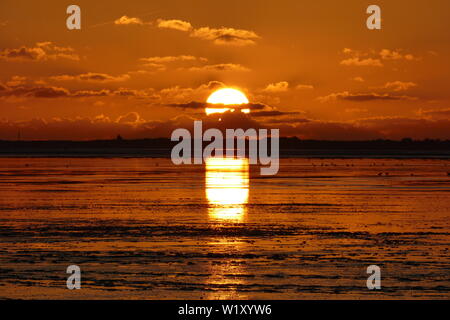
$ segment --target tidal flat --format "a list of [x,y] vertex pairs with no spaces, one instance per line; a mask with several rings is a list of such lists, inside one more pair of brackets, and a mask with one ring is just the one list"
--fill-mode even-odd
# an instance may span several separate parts
[[[258,166],[249,166],[246,161],[219,159],[202,165],[174,166],[169,159],[147,158],[22,158],[0,158],[0,298],[39,299],[425,299],[450,299],[450,160],[441,159],[371,159],[295,158],[281,159],[280,170],[277,176],[260,176]],[[381,269],[382,290],[367,290],[368,265],[378,265]],[[66,267],[77,264],[81,269],[81,290],[68,290]]]

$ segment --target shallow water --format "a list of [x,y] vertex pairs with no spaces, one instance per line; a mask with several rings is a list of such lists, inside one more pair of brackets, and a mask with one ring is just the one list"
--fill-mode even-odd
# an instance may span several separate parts
[[[244,162],[211,162],[204,166],[175,166],[167,159],[125,158],[0,158],[0,298],[129,299],[356,299],[450,298],[450,175],[450,160],[384,159],[283,159],[278,176],[259,176],[259,169]],[[373,263],[381,268],[382,290],[371,291],[366,288],[366,268]],[[82,290],[68,290],[66,286],[68,265],[79,265],[82,273]]]

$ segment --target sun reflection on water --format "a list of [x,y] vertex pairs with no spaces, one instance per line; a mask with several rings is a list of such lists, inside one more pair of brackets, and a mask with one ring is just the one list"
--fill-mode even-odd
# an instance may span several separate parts
[[231,220],[241,221],[244,217],[246,212],[246,204],[248,203],[249,191],[249,166],[248,159],[218,158],[208,158],[206,161],[206,195],[209,205],[208,211],[210,219]]

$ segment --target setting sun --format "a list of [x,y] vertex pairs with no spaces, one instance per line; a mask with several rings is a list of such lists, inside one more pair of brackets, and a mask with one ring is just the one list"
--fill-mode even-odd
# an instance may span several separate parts
[[[207,99],[207,103],[211,104],[232,105],[237,105],[248,104],[249,102],[245,94],[238,90],[230,88],[224,88],[216,91],[211,94]],[[215,113],[222,113],[230,110],[233,111],[235,110],[232,108],[206,108],[205,111],[207,115]],[[242,109],[241,112],[245,113],[249,113],[251,111],[248,109]]]

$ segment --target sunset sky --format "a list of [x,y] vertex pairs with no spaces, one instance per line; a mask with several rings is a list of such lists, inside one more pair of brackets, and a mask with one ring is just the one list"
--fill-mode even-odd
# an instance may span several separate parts
[[[247,95],[253,109],[248,116],[241,113],[224,117],[222,126],[256,126],[280,129],[281,136],[296,136],[307,139],[342,139],[349,140],[385,138],[398,139],[405,137],[450,139],[450,2],[446,0],[347,1],[253,0],[208,1],[204,0],[140,0],[118,1],[113,0],[77,1],[43,0],[37,1],[1,0],[0,8],[0,139],[16,139],[20,129],[22,139],[108,139],[120,134],[125,138],[169,137],[173,129],[191,126],[194,119],[208,119],[204,111],[205,101],[213,91],[222,87],[238,88]],[[382,12],[382,30],[368,30],[366,26],[366,8],[372,4],[380,5]],[[66,25],[66,7],[74,3],[81,7],[82,30],[67,30]]]

